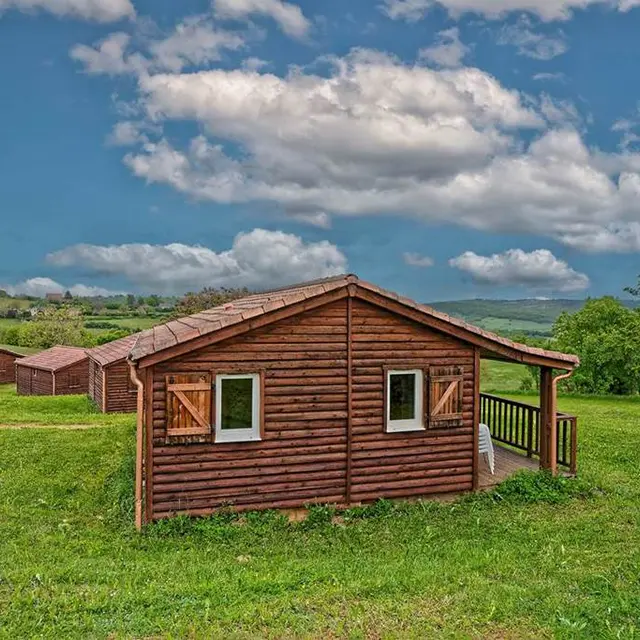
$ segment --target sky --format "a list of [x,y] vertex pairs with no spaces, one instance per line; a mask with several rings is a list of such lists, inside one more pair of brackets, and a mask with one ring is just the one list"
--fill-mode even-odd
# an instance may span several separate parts
[[114,292],[178,294],[208,286],[267,288],[347,272],[421,301],[467,298],[582,297],[620,294],[640,273],[640,94],[636,79],[640,60],[640,0],[279,0],[0,0],[0,216],[0,287],[15,295],[70,290],[78,296]]

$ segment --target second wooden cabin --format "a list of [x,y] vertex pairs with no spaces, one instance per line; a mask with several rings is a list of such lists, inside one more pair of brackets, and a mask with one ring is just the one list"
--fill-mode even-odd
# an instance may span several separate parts
[[136,408],[136,396],[137,388],[131,380],[129,367],[126,359],[137,339],[137,333],[88,350],[87,354],[89,358],[89,370],[88,393],[99,409],[104,413],[119,412],[134,412]]
[[88,390],[88,358],[84,348],[65,346],[55,346],[37,354],[25,357],[16,362],[16,374],[17,392],[21,395],[57,395],[86,394]]

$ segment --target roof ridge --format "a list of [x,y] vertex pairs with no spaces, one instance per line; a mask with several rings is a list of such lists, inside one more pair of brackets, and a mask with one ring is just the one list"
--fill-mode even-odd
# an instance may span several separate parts
[[345,283],[354,282],[359,280],[358,275],[351,273],[344,273],[333,276],[329,276],[312,280],[298,282],[285,286],[272,289],[262,290],[254,293],[249,296],[245,296],[236,300],[239,300],[256,295],[265,295],[284,291],[294,289],[302,288],[341,280],[345,280]]

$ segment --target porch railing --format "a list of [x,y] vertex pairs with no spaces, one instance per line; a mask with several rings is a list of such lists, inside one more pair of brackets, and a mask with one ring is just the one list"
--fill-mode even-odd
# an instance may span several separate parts
[[[489,426],[493,439],[514,448],[526,452],[527,457],[540,456],[540,408],[535,406],[484,393],[480,393],[480,416],[481,422]],[[577,417],[568,414],[557,412],[557,463],[567,468],[572,473],[576,473],[577,433]]]

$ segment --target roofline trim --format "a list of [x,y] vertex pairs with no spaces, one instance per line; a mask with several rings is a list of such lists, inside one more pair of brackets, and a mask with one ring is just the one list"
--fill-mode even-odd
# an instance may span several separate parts
[[[329,303],[347,297],[355,297],[388,309],[425,325],[501,356],[513,362],[538,366],[546,366],[571,371],[579,365],[578,357],[558,352],[538,353],[529,352],[527,346],[509,340],[444,314],[432,310],[427,306],[384,290],[364,281],[358,280],[356,276],[344,277],[344,285],[277,309],[238,321],[225,327],[202,334],[135,359],[129,354],[127,360],[143,368],[165,361],[206,345],[218,342]],[[283,290],[295,289],[295,285]]]

